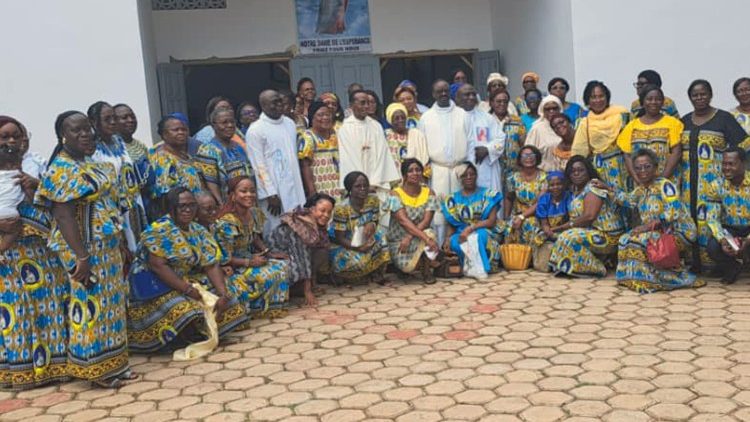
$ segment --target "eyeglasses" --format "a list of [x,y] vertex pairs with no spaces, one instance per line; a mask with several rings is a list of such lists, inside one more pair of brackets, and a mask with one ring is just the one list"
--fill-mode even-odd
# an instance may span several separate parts
[[654,166],[651,164],[643,164],[645,165],[635,166],[633,167],[636,172],[640,172],[652,170]]
[[206,214],[214,214],[218,212],[218,207],[216,206],[211,206],[207,207],[200,207],[200,211]]
[[646,83],[640,82],[634,82],[633,85],[634,88],[640,88],[646,85]]
[[194,211],[198,209],[198,204],[196,203],[182,203],[177,205],[177,210],[181,212],[190,212]]
[[523,153],[519,156],[521,156],[521,158],[536,158],[536,154],[534,153]]

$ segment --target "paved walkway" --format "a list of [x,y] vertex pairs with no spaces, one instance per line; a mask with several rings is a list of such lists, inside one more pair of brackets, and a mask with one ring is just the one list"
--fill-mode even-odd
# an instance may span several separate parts
[[129,420],[154,422],[178,419],[214,421],[326,421],[393,420],[410,422],[460,420],[499,421],[618,421],[631,422],[669,420],[718,422],[725,421],[750,421],[750,304],[750,287],[746,280],[728,288],[715,283],[703,288],[642,296],[618,288],[612,280],[563,280],[532,272],[502,274],[482,283],[466,279],[426,286],[414,282],[391,288],[367,286],[329,290],[316,310],[294,309],[283,320],[254,322],[254,329],[240,333],[241,343],[223,347],[202,361],[174,364],[167,356],[133,357],[133,369],[142,375],[142,380],[116,391],[92,389],[85,383],[76,382],[20,393],[0,392],[0,420],[47,421],[100,421]]

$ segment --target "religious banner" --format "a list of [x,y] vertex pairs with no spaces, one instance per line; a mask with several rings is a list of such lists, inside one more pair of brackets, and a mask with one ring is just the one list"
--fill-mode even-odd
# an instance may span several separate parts
[[362,53],[372,51],[368,0],[295,0],[298,33],[299,49],[300,54]]

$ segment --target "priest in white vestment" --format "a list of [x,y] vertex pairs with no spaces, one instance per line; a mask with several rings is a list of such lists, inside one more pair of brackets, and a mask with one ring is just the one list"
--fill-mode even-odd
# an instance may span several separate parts
[[[467,160],[469,130],[465,111],[454,104],[450,99],[450,89],[448,83],[443,80],[438,80],[433,85],[433,96],[435,103],[430,109],[421,116],[418,126],[425,136],[432,169],[431,187],[441,202],[449,195],[461,188],[460,181],[452,170],[455,166]],[[439,211],[435,216],[433,222],[436,229],[439,244],[443,244],[446,228],[446,219]]]
[[477,106],[478,98],[476,90],[472,85],[465,84],[457,90],[456,101],[466,112],[469,129],[469,138],[468,161],[472,162],[477,168],[477,185],[498,192],[502,192],[502,169],[500,160],[503,154],[506,135],[494,117],[488,113],[480,111]]
[[267,90],[261,93],[259,100],[262,111],[260,118],[249,127],[246,134],[246,143],[249,157],[255,176],[259,206],[266,216],[266,222],[263,232],[266,237],[280,222],[280,215],[304,204],[305,197],[297,155],[297,146],[296,125],[291,119],[283,115],[283,98],[277,91]]
[[400,180],[400,175],[390,154],[382,125],[367,115],[368,95],[363,91],[354,91],[350,97],[350,105],[352,109],[352,115],[346,118],[337,132],[339,152],[339,163],[340,185],[343,189],[343,182],[346,175],[353,171],[361,171],[367,175],[370,185],[387,191],[391,189],[391,183]]

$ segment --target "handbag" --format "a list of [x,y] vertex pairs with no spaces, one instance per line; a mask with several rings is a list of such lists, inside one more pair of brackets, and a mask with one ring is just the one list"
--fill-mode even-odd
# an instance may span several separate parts
[[173,289],[161,281],[156,274],[149,270],[143,270],[135,273],[131,273],[128,278],[130,283],[130,299],[136,301],[148,301],[164,295]]
[[435,276],[439,278],[459,278],[463,276],[463,272],[459,257],[454,253],[449,253],[441,252],[438,258],[440,265],[439,267],[435,269]]
[[656,268],[670,270],[677,268],[681,265],[679,252],[674,235],[669,231],[663,231],[657,239],[650,239],[646,249],[648,259]]

